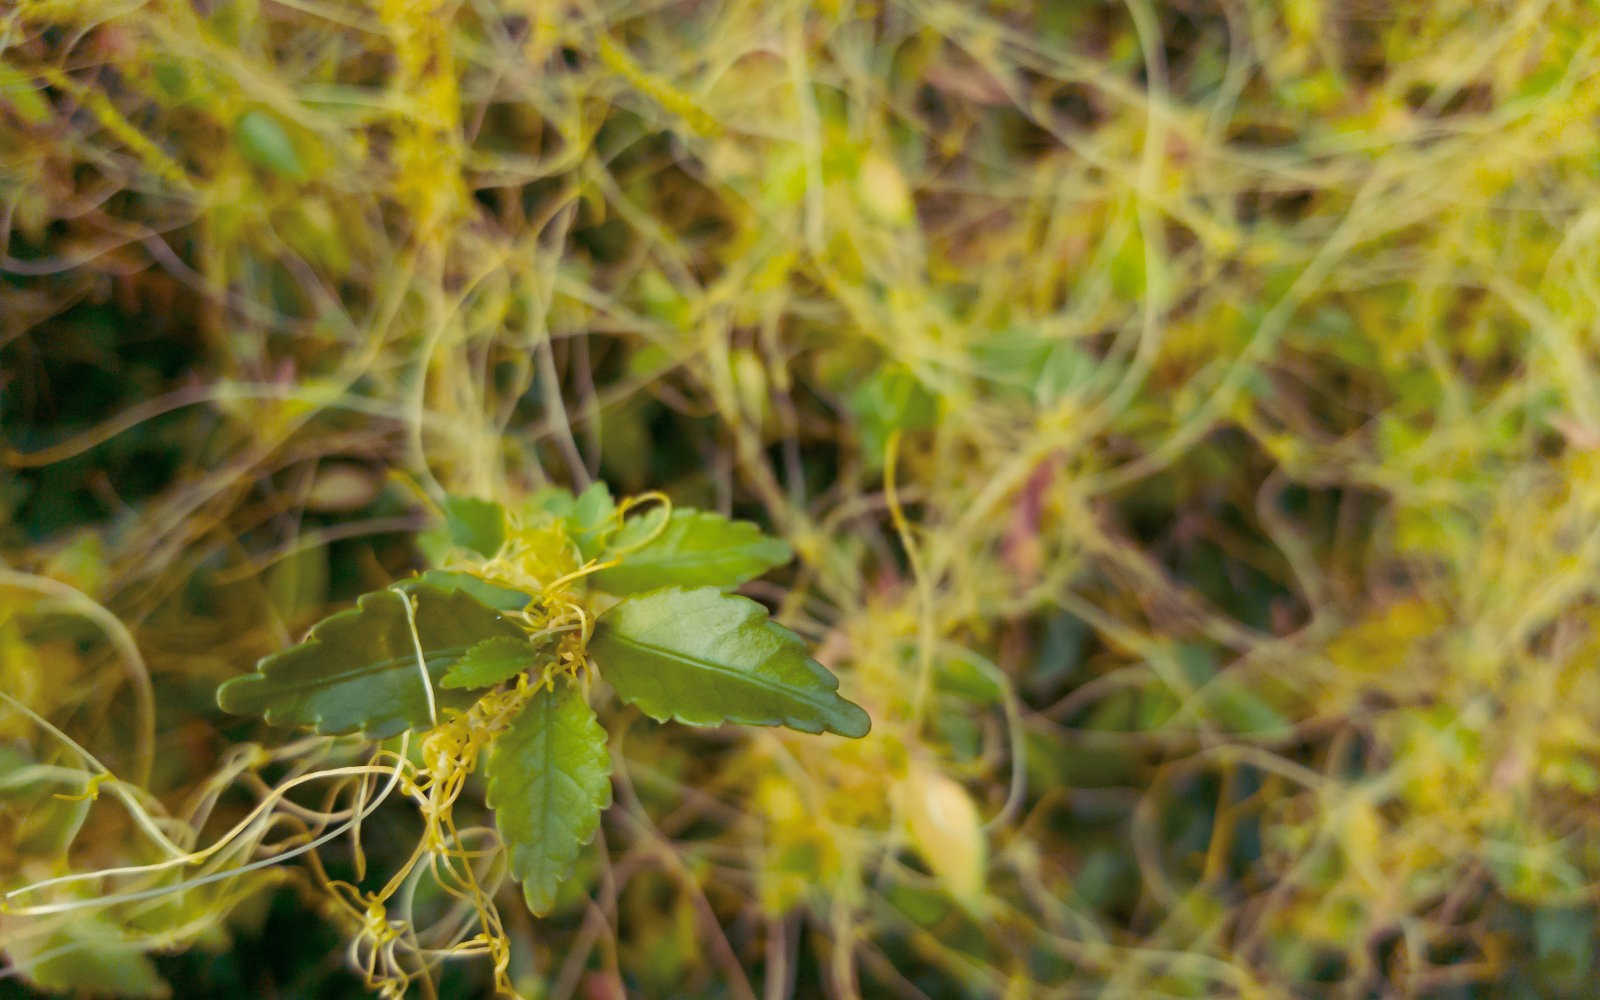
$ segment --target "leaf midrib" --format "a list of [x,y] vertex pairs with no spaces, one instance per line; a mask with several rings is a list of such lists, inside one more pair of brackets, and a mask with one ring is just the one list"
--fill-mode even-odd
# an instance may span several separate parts
[[743,546],[673,552],[652,555],[648,547],[626,557],[627,561],[619,565],[616,569],[625,569],[630,566],[653,565],[678,565],[718,561],[747,556],[757,558],[749,551],[756,543],[751,543]]
[[557,707],[554,692],[547,691],[540,695],[538,746],[537,758],[542,765],[536,780],[540,781],[538,818],[539,844],[536,851],[537,876],[542,882],[548,879],[553,860],[550,853],[552,820],[557,811],[553,806],[553,783],[551,779],[551,772],[558,769],[552,763],[553,754],[551,750],[553,722]]
[[701,667],[717,674],[749,682],[772,693],[797,699],[832,716],[834,708],[827,698],[839,699],[836,692],[831,691],[815,693],[776,681],[753,671],[738,669],[642,641],[623,634],[612,628],[607,630],[612,638],[622,643],[675,662]]
[[[264,673],[256,675],[267,678],[267,687],[282,690],[316,689],[334,686],[373,675],[399,669],[403,665],[415,665],[415,654],[407,654],[378,661],[370,661],[359,667],[329,674],[322,674],[312,679],[301,680],[275,677]],[[454,646],[424,650],[424,661],[432,674],[436,661],[446,657],[460,658],[471,646]]]

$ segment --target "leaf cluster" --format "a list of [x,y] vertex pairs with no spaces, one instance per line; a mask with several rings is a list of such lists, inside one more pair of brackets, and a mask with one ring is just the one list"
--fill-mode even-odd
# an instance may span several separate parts
[[[485,499],[449,497],[439,523],[424,534],[420,545],[434,560],[451,564],[360,597],[355,607],[318,622],[300,643],[262,659],[253,673],[224,682],[217,695],[222,709],[329,735],[360,733],[375,740],[491,716],[488,800],[531,911],[547,914],[581,847],[593,837],[611,797],[606,734],[588,701],[589,677],[601,676],[620,699],[655,719],[696,725],[784,725],[804,732],[863,737],[871,726],[866,711],[837,694],[838,678],[808,655],[803,639],[769,619],[765,607],[727,591],[792,558],[791,549],[751,523],[658,502],[617,504],[600,482],[578,495],[552,489],[532,498],[515,513]],[[559,577],[538,559],[539,551],[516,543],[526,527],[556,528],[582,569]],[[485,567],[507,564],[519,580],[542,584],[534,594],[513,589],[487,576]],[[475,703],[501,699],[512,694],[515,711],[474,713]]]

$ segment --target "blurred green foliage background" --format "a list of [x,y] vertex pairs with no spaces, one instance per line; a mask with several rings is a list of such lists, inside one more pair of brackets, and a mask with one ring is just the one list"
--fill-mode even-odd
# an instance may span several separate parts
[[[211,842],[283,779],[360,752],[221,716],[212,692],[328,612],[416,567],[425,496],[517,497],[548,483],[644,491],[757,520],[792,543],[799,559],[751,592],[808,639],[875,721],[867,740],[666,728],[613,709],[618,803],[552,919],[505,908],[518,986],[529,997],[1539,997],[1592,995],[1600,872],[1600,381],[1600,6],[1577,2],[754,0],[14,0],[0,6],[0,684],[1,998],[58,990],[125,996],[365,996],[341,923],[300,862],[243,873],[235,856],[204,885],[170,876],[135,901],[117,874],[18,893],[41,879],[152,860],[140,814],[187,851]],[[416,821],[400,803],[367,821],[367,874],[338,843],[318,855],[331,877],[372,880],[415,839]],[[410,995],[481,996],[482,963],[451,959],[412,986]],[[283,845],[308,828],[285,808]],[[67,736],[117,775],[101,779]]]

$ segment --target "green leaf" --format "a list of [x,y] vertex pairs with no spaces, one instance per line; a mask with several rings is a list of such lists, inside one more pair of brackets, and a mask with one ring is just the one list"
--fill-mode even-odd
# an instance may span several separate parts
[[1093,372],[1093,358],[1070,340],[1051,338],[1035,330],[1012,328],[985,337],[972,347],[972,353],[979,375],[1007,393],[1029,396],[1039,405],[1050,405],[1087,380]]
[[605,482],[597,481],[578,495],[572,513],[567,517],[572,536],[585,560],[596,558],[603,550],[606,534],[613,528],[615,520],[615,503]]
[[977,653],[967,650],[962,650],[940,662],[936,681],[939,688],[950,692],[978,705],[987,705],[999,702],[1004,696],[1004,689],[996,677],[1001,674],[998,667]]
[[894,430],[911,432],[931,429],[938,423],[938,401],[909,370],[897,365],[884,365],[864,381],[850,397],[849,407],[859,422],[861,447],[865,457],[874,468],[881,466],[889,437]]
[[172,996],[170,985],[162,979],[153,962],[134,944],[127,941],[119,929],[99,915],[76,916],[49,937],[43,940],[23,938],[7,942],[8,954],[24,978],[48,992],[139,998],[163,998]]
[[245,158],[253,164],[294,180],[304,179],[306,171],[288,134],[275,117],[261,110],[252,110],[241,116],[235,126],[236,139]]
[[[255,673],[227,681],[218,689],[218,705],[231,713],[262,715],[270,724],[308,726],[328,735],[362,730],[373,739],[381,739],[406,729],[430,725],[427,695],[422,684],[403,592],[390,589],[364,594],[355,607],[318,622],[301,644],[261,659]],[[435,682],[477,643],[498,636],[522,638],[522,630],[462,591],[448,592],[422,584],[408,589],[415,606],[416,641],[420,642],[429,677]],[[437,705],[459,708],[471,699],[458,693],[437,696]]]
[[581,849],[598,831],[601,811],[611,803],[610,762],[605,734],[578,686],[560,682],[554,689],[540,689],[506,730],[496,738],[488,768],[488,801],[501,837],[509,849],[511,874],[523,883],[524,895],[531,912],[542,917],[555,905],[558,886],[571,871]]
[[811,734],[827,730],[849,737],[863,737],[871,728],[867,712],[837,694],[838,679],[823,666],[807,656],[802,639],[768,619],[766,610],[754,601],[708,587],[692,590],[669,588],[624,599],[599,620],[588,650],[618,695],[658,721],[673,719],[693,725],[715,725],[727,722],[761,725],[785,725]]
[[543,643],[536,645],[522,637],[499,636],[476,643],[449,669],[440,682],[441,687],[451,689],[491,687],[537,664],[539,649],[554,637],[546,635]]
[[1206,692],[1202,700],[1206,711],[1228,731],[1240,733],[1262,733],[1286,730],[1291,723],[1275,708],[1253,691],[1228,677],[1217,679]]
[[570,536],[579,549],[583,559],[594,559],[604,550],[606,537],[616,529],[616,504],[604,481],[596,481],[575,498],[569,490],[558,487],[545,487],[526,498],[520,508],[524,516],[552,516],[565,522]]
[[428,570],[418,577],[395,584],[396,588],[409,591],[420,584],[435,587],[443,591],[459,591],[464,592],[490,608],[500,611],[521,611],[531,602],[532,597],[524,592],[491,583],[471,573],[462,571]]
[[10,830],[10,841],[22,855],[64,856],[76,838],[87,817],[92,801],[87,792],[93,787],[88,773],[58,766],[33,763],[27,756],[0,746],[0,829]]
[[447,496],[443,503],[444,523],[421,533],[418,538],[419,546],[431,562],[439,563],[451,547],[466,549],[486,558],[494,556],[503,543],[505,519],[504,509],[498,503],[470,497]]
[[552,515],[560,520],[571,516],[577,500],[569,490],[556,486],[544,486],[525,498],[519,508],[524,517],[540,514]]
[[329,579],[328,549],[321,547],[309,547],[298,550],[274,564],[267,572],[265,582],[267,594],[279,615],[289,622],[300,624],[308,617],[322,610],[327,603]]
[[787,542],[764,535],[755,524],[689,508],[673,510],[665,526],[661,527],[662,507],[627,521],[610,542],[611,553],[637,545],[660,528],[658,535],[623,556],[619,565],[596,573],[590,578],[596,587],[620,596],[673,585],[735,587],[793,558],[793,552]]

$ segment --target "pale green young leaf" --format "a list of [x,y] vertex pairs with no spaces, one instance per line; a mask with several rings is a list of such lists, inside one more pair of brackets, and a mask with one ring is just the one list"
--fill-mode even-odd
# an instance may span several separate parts
[[449,669],[440,682],[440,686],[447,689],[464,689],[492,687],[535,665],[540,651],[549,645],[554,636],[544,635],[538,643],[521,637],[497,636],[475,644]]
[[702,586],[735,587],[790,560],[794,554],[786,542],[763,534],[755,524],[689,508],[674,509],[663,527],[661,508],[628,520],[611,541],[610,552],[622,552],[620,565],[597,572],[590,578],[596,587],[621,596],[674,585],[689,588]]
[[603,551],[606,534],[614,527],[615,513],[615,503],[605,483],[597,480],[577,496],[572,512],[567,517],[572,537],[585,560],[593,559]]
[[572,514],[577,500],[567,488],[556,486],[544,486],[526,496],[519,505],[518,510],[524,518],[546,515],[561,519],[569,518]]
[[610,761],[604,732],[578,686],[559,681],[553,689],[540,689],[506,730],[496,738],[487,768],[489,806],[494,810],[496,826],[509,851],[511,874],[522,882],[526,903],[535,915],[546,915],[555,904],[558,886],[571,871],[581,849],[598,831],[601,811],[611,803]]
[[727,722],[761,725],[784,725],[810,734],[827,730],[849,737],[863,737],[871,727],[867,712],[837,694],[838,678],[807,655],[802,639],[768,619],[766,610],[756,602],[709,587],[689,590],[674,587],[626,598],[599,619],[588,650],[619,697],[661,722],[671,719],[695,725],[715,725]]
[[[521,638],[522,630],[467,594],[418,584],[405,593],[390,588],[361,596],[356,607],[336,614],[315,625],[302,643],[261,659],[256,672],[224,682],[217,694],[219,706],[232,713],[261,715],[273,725],[309,726],[326,735],[362,730],[375,740],[430,724],[429,699],[417,662],[416,644],[420,644],[429,679],[433,684],[477,643],[498,636]],[[468,696],[445,691],[434,695],[435,706],[461,707]],[[408,596],[414,603],[415,639],[405,607]]]
[[566,489],[558,487],[544,487],[526,498],[519,507],[523,517],[539,519],[553,517],[564,522],[570,537],[584,560],[594,559],[605,550],[608,536],[617,531],[616,505],[608,486],[602,481],[596,481],[576,496]]

